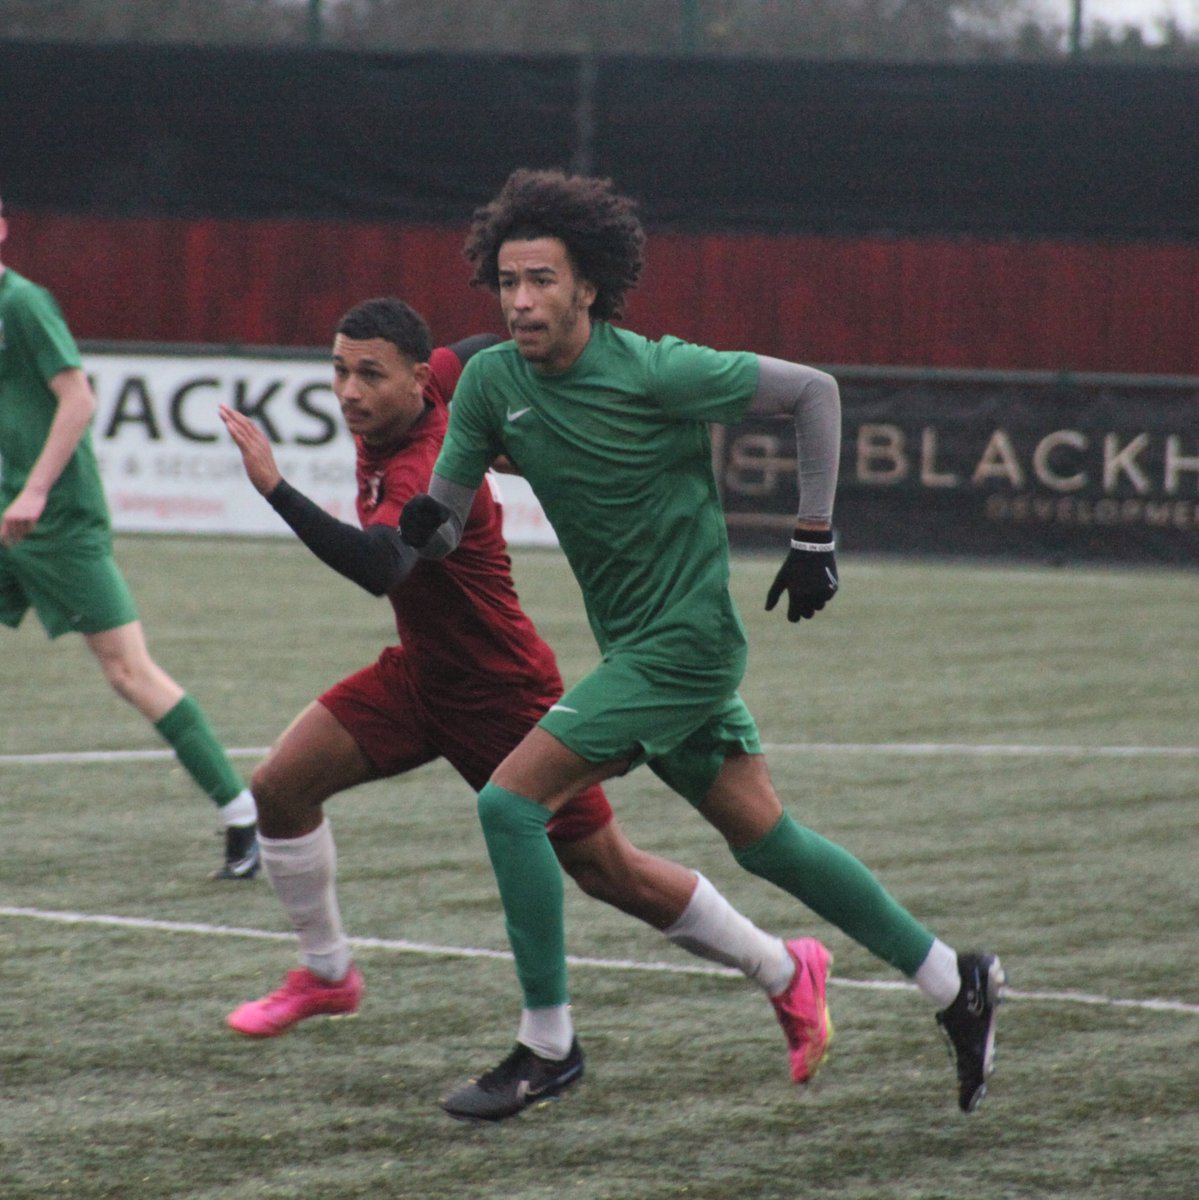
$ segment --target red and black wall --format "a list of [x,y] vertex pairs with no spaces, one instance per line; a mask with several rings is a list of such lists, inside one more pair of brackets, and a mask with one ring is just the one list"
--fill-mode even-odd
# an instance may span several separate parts
[[[1160,409],[1162,376],[1170,379],[1169,431],[1145,415],[1115,434],[1111,404],[1083,439],[1029,430],[1028,455],[1050,437],[1053,480],[1099,479],[1134,492],[1150,476],[1172,480],[1169,504],[1196,500],[1199,340],[1199,68],[1064,64],[904,65],[629,58],[397,56],[318,50],[288,51],[0,43],[0,186],[11,228],[4,261],[53,289],[80,339],[237,345],[324,346],[337,317],[358,298],[389,292],[412,300],[444,341],[495,325],[494,299],[469,288],[461,247],[469,217],[515,166],[558,166],[608,175],[638,200],[651,236],[644,280],[625,316],[639,330],[837,366],[1158,376],[1156,391],[1123,380],[1121,395]],[[967,438],[953,471],[934,463],[928,474],[972,477],[989,451]],[[879,397],[843,373],[848,412]],[[1152,426],[1153,463],[1136,460],[1127,444]],[[1061,382],[1052,406],[1024,391],[1021,411],[1061,412]],[[889,539],[908,519],[898,508],[876,523]],[[843,507],[854,504],[853,461],[843,463]],[[1037,471],[990,469],[997,488]],[[1153,557],[1193,557],[1190,528],[1177,549]],[[988,401],[987,438],[1003,426]],[[873,498],[901,493],[874,480]]]

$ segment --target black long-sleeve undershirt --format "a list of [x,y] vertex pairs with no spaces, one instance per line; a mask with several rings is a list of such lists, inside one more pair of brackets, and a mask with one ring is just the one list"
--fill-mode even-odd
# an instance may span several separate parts
[[405,578],[419,559],[415,551],[402,541],[398,529],[377,525],[363,530],[340,521],[325,511],[284,479],[265,498],[302,541],[322,562],[374,595],[384,595]]

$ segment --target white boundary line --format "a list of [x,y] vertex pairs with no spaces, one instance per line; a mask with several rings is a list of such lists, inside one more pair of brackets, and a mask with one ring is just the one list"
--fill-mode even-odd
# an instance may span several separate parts
[[923,757],[981,757],[1002,756],[1131,758],[1156,757],[1199,758],[1199,746],[1088,746],[1084,745],[961,743],[802,743],[764,744],[762,749],[767,753],[809,753],[855,755],[889,755]]
[[[60,923],[110,927],[214,937],[233,937],[294,943],[295,933],[199,923],[9,906],[0,906],[0,917],[21,918]],[[1199,1016],[1199,1004],[1165,999],[1126,999],[1072,991],[1021,991],[1008,988],[1005,993],[1005,1000],[1170,1012]],[[568,956],[570,966],[611,970],[739,978],[740,971],[714,965],[706,965]],[[441,945],[403,940],[353,937],[348,940],[353,948],[443,957],[511,959],[511,952],[484,948]],[[904,981],[851,980],[833,976],[829,981],[830,986],[872,991],[915,990],[915,985]]]
[[[764,752],[778,754],[823,754],[928,757],[1013,757],[1154,758],[1199,758],[1199,746],[1136,746],[979,743],[765,743]],[[56,752],[0,755],[0,766],[21,765],[67,765],[169,760],[175,756],[171,749]],[[230,758],[264,758],[270,747],[236,747],[226,750]]]

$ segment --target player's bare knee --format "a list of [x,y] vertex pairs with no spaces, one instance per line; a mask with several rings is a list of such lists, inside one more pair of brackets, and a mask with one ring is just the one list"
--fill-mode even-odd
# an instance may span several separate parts
[[101,658],[100,663],[101,669],[108,684],[119,697],[126,702],[136,706],[138,701],[138,691],[136,685],[136,674],[125,660],[114,658]]
[[271,819],[283,816],[289,808],[289,791],[270,758],[257,766],[251,776],[250,789],[254,798],[260,821],[269,824]]
[[319,812],[324,795],[318,794],[293,772],[269,756],[253,770],[250,782],[250,791],[254,798],[260,825],[268,836],[296,837],[295,829],[312,825],[314,811]]

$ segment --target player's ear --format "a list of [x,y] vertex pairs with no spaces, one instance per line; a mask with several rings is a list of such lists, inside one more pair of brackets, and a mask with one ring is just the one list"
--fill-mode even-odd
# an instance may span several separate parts
[[431,368],[429,362],[418,362],[413,365],[413,374],[415,381],[420,387],[423,390],[428,383],[431,377]]

